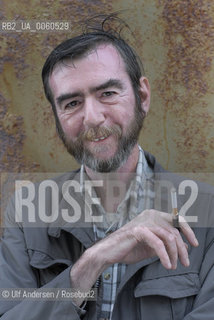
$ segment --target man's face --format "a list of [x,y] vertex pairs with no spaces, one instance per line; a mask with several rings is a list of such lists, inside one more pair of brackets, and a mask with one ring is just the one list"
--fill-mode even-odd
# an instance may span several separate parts
[[62,130],[61,137],[67,149],[75,158],[78,162],[83,163],[95,171],[105,172],[114,171],[120,167],[128,158],[132,149],[136,144],[145,113],[141,106],[136,107],[136,101],[132,86],[123,61],[117,50],[112,45],[102,45],[84,57],[73,62],[68,60],[60,63],[55,67],[49,80],[49,84],[52,91],[57,114]]

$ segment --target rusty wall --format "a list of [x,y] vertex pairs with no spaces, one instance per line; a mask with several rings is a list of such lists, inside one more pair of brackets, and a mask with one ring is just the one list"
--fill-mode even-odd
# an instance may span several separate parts
[[[65,0],[31,1],[23,0],[10,2],[4,0],[0,1],[0,20],[70,20],[75,29],[83,19],[97,13],[107,13],[123,9],[128,9],[122,14],[132,29],[135,39],[127,36],[135,46],[144,63],[146,74],[150,81],[152,90],[152,100],[150,114],[146,120],[140,139],[142,146],[156,156],[164,167],[175,172],[200,172],[205,173],[214,171],[214,115],[213,100],[214,82],[213,78],[214,30],[214,4],[212,0],[123,0],[109,1]],[[50,107],[44,96],[42,86],[40,74],[43,63],[48,53],[63,39],[69,38],[73,33],[73,28],[69,33],[15,32],[0,34],[0,46],[1,50],[0,65],[0,133],[1,141],[0,164],[1,172],[42,171],[60,172],[73,169],[76,165],[64,149],[55,132],[55,126]]]

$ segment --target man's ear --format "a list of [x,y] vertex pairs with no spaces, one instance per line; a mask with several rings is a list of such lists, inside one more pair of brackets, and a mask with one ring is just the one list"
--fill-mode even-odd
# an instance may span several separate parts
[[142,76],[140,79],[140,86],[139,91],[141,99],[141,107],[145,112],[147,114],[149,110],[150,104],[150,87],[148,79],[146,77]]

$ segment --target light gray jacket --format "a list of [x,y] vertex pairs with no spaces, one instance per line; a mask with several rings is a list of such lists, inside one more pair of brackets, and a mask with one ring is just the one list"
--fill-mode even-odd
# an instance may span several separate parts
[[[189,248],[190,267],[186,268],[179,264],[176,270],[167,270],[162,267],[158,258],[151,258],[129,266],[118,289],[112,320],[153,320],[157,319],[164,320],[214,320],[214,228],[195,228],[195,232],[200,244],[199,248]],[[0,288],[38,288],[42,287],[53,288],[70,288],[69,272],[72,266],[82,253],[82,249],[91,246],[94,240],[92,227],[84,228],[79,225],[71,225],[61,221],[36,228],[30,227],[24,223],[16,224],[14,220],[14,204],[12,199],[6,213],[6,226],[0,249]],[[73,305],[72,301],[65,300],[48,301],[44,300],[36,301],[26,299],[22,301],[0,299],[0,314],[2,320],[77,320],[82,319],[97,320],[100,308],[100,301],[89,301],[86,306],[86,313],[81,315],[81,311]],[[214,214],[213,189],[203,184],[199,184],[199,194],[195,202],[188,211],[188,215],[197,215],[211,227]],[[183,179],[173,175],[169,175],[159,166],[151,155],[146,154],[148,163],[155,170],[155,179],[170,179],[176,187]],[[60,186],[66,179],[73,179],[78,172],[73,172],[55,179]],[[167,198],[163,193],[162,200],[162,209],[164,210]],[[66,200],[60,199],[60,208],[66,208]],[[180,206],[188,200],[188,194],[181,198]],[[77,195],[77,201],[83,201]],[[103,290],[101,285],[99,290]]]

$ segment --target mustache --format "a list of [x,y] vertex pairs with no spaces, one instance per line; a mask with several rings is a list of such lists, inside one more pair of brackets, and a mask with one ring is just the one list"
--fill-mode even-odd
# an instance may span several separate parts
[[106,126],[102,126],[93,128],[90,128],[84,132],[81,133],[78,138],[79,141],[83,141],[86,140],[91,141],[98,138],[103,137],[107,137],[111,135],[113,135],[119,138],[122,136],[122,131],[119,125],[115,125],[110,127]]

